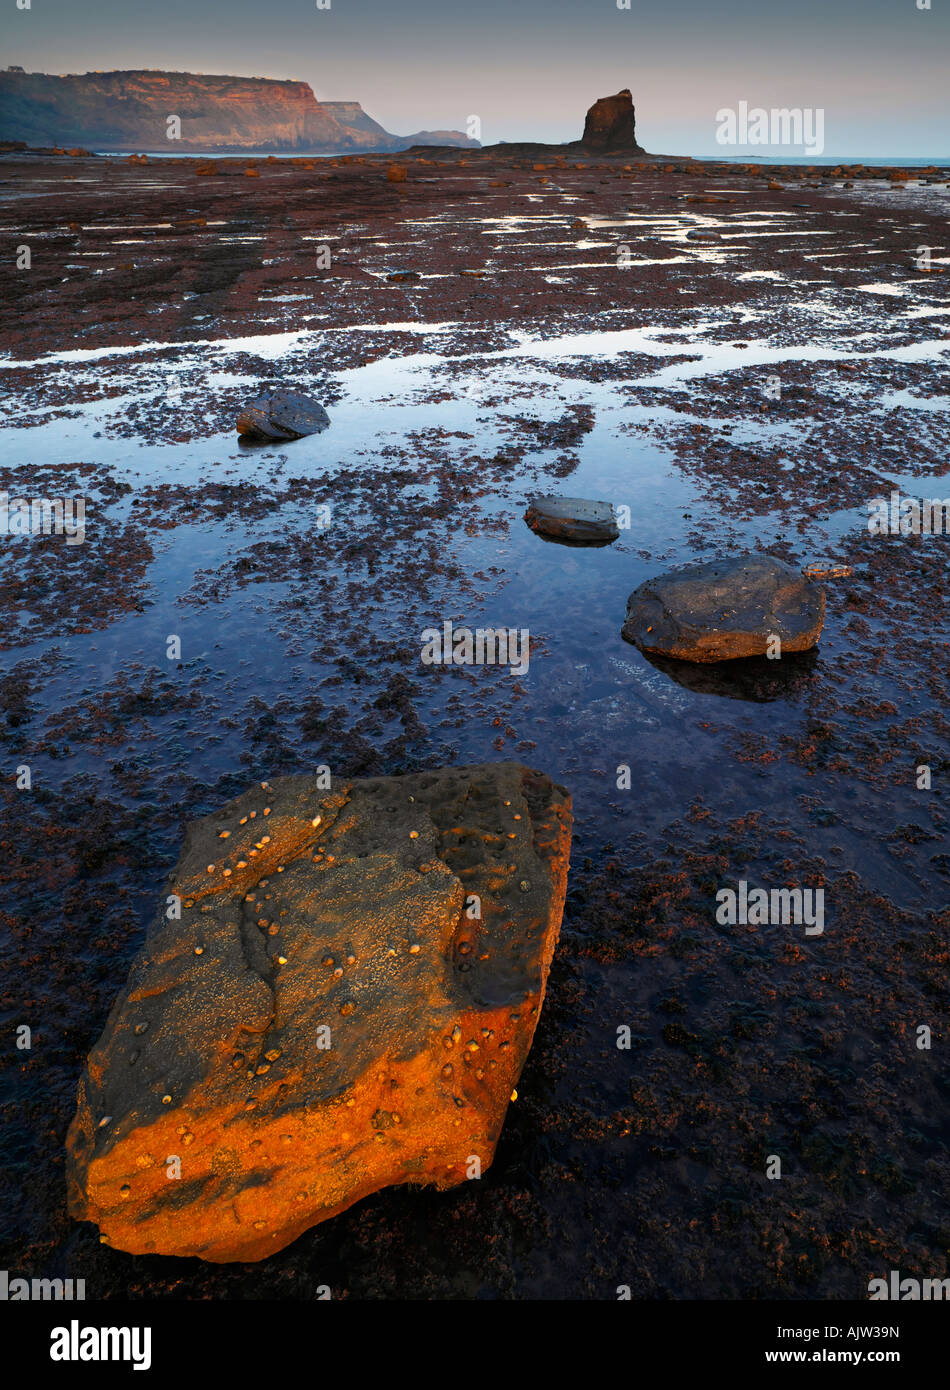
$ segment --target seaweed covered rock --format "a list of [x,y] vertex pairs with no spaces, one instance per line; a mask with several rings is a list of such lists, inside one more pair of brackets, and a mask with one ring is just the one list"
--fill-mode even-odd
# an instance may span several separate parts
[[388,1184],[415,1183],[449,1189],[488,1167],[538,1020],[563,909],[571,831],[570,796],[543,775],[511,762],[398,777],[363,779],[324,789],[316,776],[289,776],[265,783],[190,826],[162,910],[89,1057],[67,1141],[69,1203],[74,1218],[96,1222],[105,1244],[130,1252],[194,1256],[216,1262],[258,1260],[284,1247],[304,1231]]

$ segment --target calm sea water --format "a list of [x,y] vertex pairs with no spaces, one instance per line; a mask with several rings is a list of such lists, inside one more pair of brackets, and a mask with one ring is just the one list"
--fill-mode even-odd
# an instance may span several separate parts
[[321,158],[338,159],[342,157],[367,154],[394,154],[404,152],[398,149],[348,150],[321,152],[302,150],[290,150],[280,151],[255,149],[231,151],[216,149],[199,150],[189,149],[167,149],[158,151],[134,149],[118,151],[93,151],[98,157],[127,158],[132,154],[145,154],[148,158],[243,159],[263,160],[272,157],[280,159],[296,158],[317,159]]
[[933,166],[941,169],[950,167],[950,159],[931,156],[927,157],[883,156],[825,155],[818,157],[808,155],[792,156],[779,152],[768,152],[767,147],[760,154],[754,150],[728,155],[717,154],[697,155],[699,159],[717,159],[723,162],[749,163],[756,162],[811,166],[864,165],[870,167],[917,167],[924,168]]
[[[759,162],[810,166],[865,165],[869,167],[950,168],[950,157],[943,158],[916,156],[855,156],[851,155],[795,156],[763,149],[725,155],[720,152],[691,155],[665,155],[661,157],[670,159],[689,158],[706,161],[745,163]],[[280,153],[271,150],[205,151],[165,149],[160,151],[122,150],[93,152],[104,157],[125,158],[134,153],[144,153],[149,158],[180,158],[184,157],[265,159],[274,154],[278,158],[337,158],[364,153],[401,153],[397,150],[315,152],[302,150],[285,151]]]

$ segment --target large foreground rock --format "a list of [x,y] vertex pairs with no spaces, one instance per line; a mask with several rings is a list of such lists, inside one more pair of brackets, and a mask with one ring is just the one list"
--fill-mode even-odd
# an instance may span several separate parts
[[625,89],[613,96],[599,99],[587,112],[582,144],[591,151],[605,152],[616,151],[643,152],[636,139],[635,120],[635,110],[630,89]]
[[816,645],[824,623],[825,590],[805,579],[799,570],[766,554],[747,554],[731,559],[689,565],[643,583],[629,597],[623,636],[645,651],[692,662],[714,662],[766,654],[770,636],[779,636],[782,652],[802,652]]
[[360,780],[322,791],[315,776],[284,777],[262,785],[188,828],[183,853],[166,891],[181,900],[180,921],[159,916],[88,1060],[67,1142],[70,1212],[99,1226],[103,1242],[128,1252],[196,1256],[211,1261],[258,1260],[287,1245],[304,1231],[386,1185],[409,1182],[449,1188],[488,1168],[538,1020],[563,909],[571,830],[570,796],[544,776],[508,762],[403,777]]

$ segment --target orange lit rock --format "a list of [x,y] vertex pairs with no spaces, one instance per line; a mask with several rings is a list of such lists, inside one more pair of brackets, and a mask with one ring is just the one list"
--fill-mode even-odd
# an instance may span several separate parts
[[128,1252],[195,1256],[214,1262],[259,1260],[287,1245],[306,1230],[387,1185],[411,1182],[449,1189],[488,1167],[538,1020],[563,909],[571,831],[570,796],[547,778],[517,764],[501,763],[393,778],[364,779],[323,791],[316,776],[284,777],[256,788],[191,826],[161,910],[89,1059],[67,1141],[69,1202],[74,1218],[96,1222],[105,1243]]

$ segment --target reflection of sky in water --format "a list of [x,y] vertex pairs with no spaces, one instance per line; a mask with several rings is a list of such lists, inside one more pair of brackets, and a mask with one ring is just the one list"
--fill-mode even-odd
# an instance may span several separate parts
[[[542,339],[525,332],[511,332],[509,347],[452,354],[451,337],[457,324],[393,323],[338,330],[314,329],[172,345],[154,344],[64,352],[25,363],[0,360],[0,366],[49,367],[52,382],[64,376],[72,388],[98,385],[103,361],[114,365],[108,384],[128,388],[119,396],[70,404],[71,419],[54,418],[41,425],[5,428],[0,460],[55,464],[73,455],[87,463],[131,467],[139,478],[193,480],[208,476],[207,469],[227,457],[237,458],[244,477],[249,466],[231,434],[194,439],[186,446],[93,436],[96,430],[107,435],[110,418],[121,422],[134,402],[159,399],[175,386],[206,391],[213,415],[214,391],[241,385],[253,392],[259,380],[252,374],[227,369],[228,359],[242,354],[304,373],[310,356],[329,332],[401,332],[433,339],[422,351],[383,358],[334,374],[344,396],[333,412],[333,431],[294,443],[294,457],[300,464],[319,468],[373,454],[376,438],[442,427],[476,432],[486,451],[494,443],[484,399],[503,391],[510,397],[501,413],[520,401],[522,408],[536,404],[539,389],[553,393],[555,406],[577,402],[592,405],[599,420],[630,419],[630,404],[619,402],[621,381],[593,382],[546,373],[544,363],[592,359],[610,361],[630,352],[657,359],[657,370],[639,368],[627,379],[641,388],[672,388],[735,370],[793,362],[830,363],[852,361],[937,362],[949,349],[944,338],[885,348],[860,346],[877,335],[867,332],[854,333],[850,346],[716,342],[702,336],[715,327],[714,320],[698,320],[687,329],[603,329]],[[440,376],[447,376],[453,399],[431,402],[424,398]],[[154,353],[157,359],[118,370],[115,360]],[[791,302],[788,307],[827,313],[823,300]],[[695,360],[663,363],[686,352]]]
[[[683,680],[648,662],[619,636],[628,594],[651,574],[697,557],[697,534],[729,553],[790,536],[814,559],[833,552],[838,538],[866,523],[861,511],[808,515],[807,542],[797,535],[798,506],[742,520],[739,495],[725,513],[705,497],[703,482],[681,472],[670,450],[634,432],[637,423],[683,427],[704,415],[632,400],[627,387],[675,388],[756,366],[849,361],[938,362],[949,348],[945,338],[881,348],[879,333],[856,331],[819,295],[785,304],[834,326],[834,339],[786,343],[714,341],[720,315],[712,311],[684,328],[617,328],[548,337],[510,330],[506,346],[453,352],[457,322],[366,324],[340,330],[306,329],[194,343],[67,351],[30,364],[71,400],[84,387],[122,387],[121,396],[70,404],[71,417],[5,430],[0,455],[7,464],[101,463],[140,482],[278,484],[288,476],[326,477],[326,495],[252,520],[204,521],[149,535],[156,554],[148,575],[150,606],[90,635],[50,639],[6,655],[4,665],[57,648],[63,662],[51,666],[43,704],[53,712],[99,690],[132,667],[152,668],[169,632],[187,631],[184,679],[200,678],[202,710],[184,718],[149,717],[158,739],[135,752],[169,776],[185,759],[190,776],[210,783],[243,765],[247,698],[303,700],[335,669],[334,625],[314,640],[323,596],[318,578],[308,598],[308,622],[301,627],[276,605],[297,587],[279,579],[234,590],[219,603],[181,605],[197,571],[214,569],[249,544],[313,526],[313,506],[334,499],[333,476],[338,467],[389,468],[383,448],[414,454],[437,430],[471,434],[439,440],[439,456],[447,465],[532,444],[506,417],[558,420],[572,404],[591,407],[595,425],[576,447],[578,467],[562,479],[542,471],[564,448],[535,449],[478,503],[485,530],[446,529],[446,551],[470,573],[492,574],[465,612],[445,592],[432,592],[421,628],[450,616],[457,625],[527,627],[535,640],[530,667],[505,718],[534,748],[494,750],[490,710],[515,693],[516,679],[497,670],[461,668],[440,677],[409,671],[423,691],[417,704],[431,741],[451,762],[518,756],[570,785],[577,801],[579,850],[616,827],[655,829],[713,786],[724,814],[772,805],[815,789],[792,770],[781,786],[728,756],[721,738],[699,729],[725,719],[729,731],[798,732],[840,635],[830,621],[814,668],[771,680],[770,702],[752,699],[758,677],[714,694],[707,680]],[[252,395],[259,384],[253,361],[278,364],[304,384],[309,364],[332,332],[414,334],[419,348],[333,374],[341,395],[328,432],[282,446],[244,450],[230,430],[181,444],[106,437],[134,404],[161,401],[174,381],[207,402],[209,420],[219,420],[218,393],[240,386]],[[631,508],[631,526],[607,549],[569,548],[541,541],[522,521],[525,498],[534,490],[600,498]],[[882,887],[914,897],[901,869],[884,856],[869,866],[864,843],[875,809],[855,804],[829,835]],[[736,444],[801,448],[805,425],[742,418],[723,420]],[[634,353],[629,375],[601,382],[557,373],[560,364],[621,361]],[[381,640],[415,643],[397,605],[384,603],[367,620]],[[49,785],[87,765],[84,752],[68,760],[38,760]],[[344,503],[333,519],[342,540],[366,535],[364,520]],[[945,411],[948,403],[897,391],[879,404]],[[633,764],[638,795],[624,799],[612,782],[619,762]],[[388,556],[385,532],[377,544],[383,566],[406,564],[405,541]],[[927,496],[933,485],[881,470],[908,493]],[[347,680],[330,695],[357,709],[365,695]],[[451,695],[461,700],[462,725],[440,730]],[[414,484],[393,504],[410,508],[431,489]],[[730,324],[758,319],[754,306],[728,310]],[[306,746],[307,760],[330,758],[333,751]],[[110,515],[133,515],[126,498]],[[911,716],[913,702],[902,692],[902,710]]]

